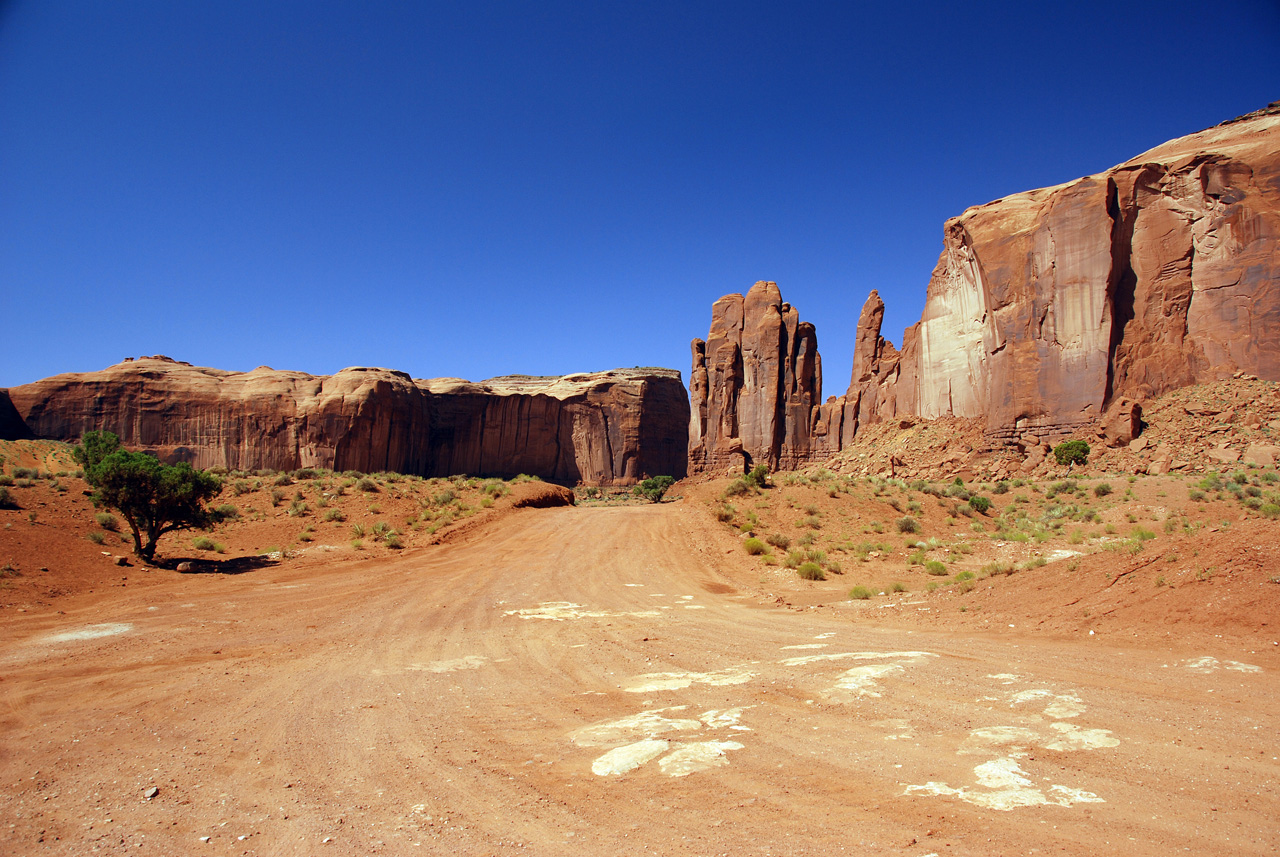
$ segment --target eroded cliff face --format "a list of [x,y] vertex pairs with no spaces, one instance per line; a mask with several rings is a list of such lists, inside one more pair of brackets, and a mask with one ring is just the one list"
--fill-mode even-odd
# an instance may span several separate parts
[[1170,142],[1102,174],[1055,187],[1019,194],[971,209],[946,224],[943,252],[930,280],[922,321],[906,336],[912,353],[896,385],[897,413],[984,417],[993,438],[1062,434],[1098,418],[1113,401],[1125,397],[1139,400],[1187,385],[1229,377],[1237,371],[1280,380],[1280,110],[1274,108]]
[[1163,145],[1101,174],[973,207],[945,224],[943,250],[930,279],[922,319],[905,331],[900,352],[880,334],[885,304],[873,290],[858,320],[853,370],[846,394],[821,402],[820,360],[812,325],[800,325],[773,283],[757,283],[746,296],[728,295],[715,303],[709,338],[693,341],[691,468],[701,470],[757,461],[784,468],[830,457],[849,445],[862,427],[896,418],[983,418],[989,445],[1063,437],[1102,420],[1107,443],[1134,434],[1140,425],[1141,401],[1176,388],[1244,373],[1280,381],[1280,105],[1279,101],[1266,109]]
[[619,370],[551,378],[508,377],[475,384],[455,379],[414,380],[404,373],[386,369],[352,368],[327,377],[260,368],[246,374],[198,367],[164,358],[139,358],[98,372],[62,375],[8,390],[24,428],[39,437],[73,441],[92,429],[114,431],[128,447],[152,451],[165,460],[243,470],[315,467],[372,472],[387,470],[430,476],[459,474],[508,477],[526,473],[565,484],[626,485],[652,474],[684,475],[689,411],[679,373],[671,370]]
[[821,367],[814,326],[799,320],[798,311],[782,300],[776,283],[759,281],[745,294],[726,295],[713,304],[711,328],[707,340],[693,339],[692,354],[689,470],[696,472],[763,463],[774,469],[791,469],[812,459],[813,413],[821,394]]

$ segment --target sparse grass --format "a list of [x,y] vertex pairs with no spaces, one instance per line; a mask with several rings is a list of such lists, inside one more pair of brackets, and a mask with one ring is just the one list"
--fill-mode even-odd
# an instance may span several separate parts
[[339,508],[327,508],[323,516],[323,520],[326,522],[342,522],[346,520],[345,514]]
[[206,536],[197,536],[192,541],[192,545],[195,549],[203,551],[212,551],[220,554],[225,551],[225,546]]
[[785,551],[790,547],[791,542],[790,538],[782,534],[774,533],[766,536],[765,540],[768,544]]

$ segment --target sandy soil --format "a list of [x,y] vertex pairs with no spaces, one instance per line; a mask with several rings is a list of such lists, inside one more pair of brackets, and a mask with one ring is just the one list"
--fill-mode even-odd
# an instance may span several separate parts
[[[1168,637],[1152,618],[1138,637],[1083,625],[1036,628],[989,604],[982,625],[950,608],[954,622],[904,618],[907,607],[955,605],[954,591],[903,593],[898,609],[828,597],[822,586],[760,565],[692,490],[687,500],[653,506],[528,509],[492,515],[446,543],[357,551],[319,527],[305,555],[231,574],[102,567],[97,585],[27,592],[0,622],[0,853],[311,854],[1056,854],[1271,854],[1280,840],[1277,673],[1280,651],[1260,620],[1226,633],[1215,624],[1183,623]],[[999,592],[1068,574],[1051,565],[987,582]],[[44,533],[49,549],[82,550],[83,535]],[[6,541],[43,527],[10,510]],[[1144,556],[1100,553],[1100,576]],[[1273,536],[1275,524],[1243,521],[1235,533]],[[1044,595],[1043,609],[1061,617],[1062,596]],[[39,575],[32,557],[16,587]],[[836,588],[856,582],[849,562]],[[1256,584],[1219,577],[1232,591]]]

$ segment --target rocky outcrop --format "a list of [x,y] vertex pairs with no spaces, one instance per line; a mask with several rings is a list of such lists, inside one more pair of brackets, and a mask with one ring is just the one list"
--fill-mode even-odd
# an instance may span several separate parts
[[706,342],[696,338],[692,343],[691,408],[689,463],[691,472],[716,471],[762,463],[773,469],[790,469],[813,458],[813,415],[821,395],[821,367],[813,325],[800,321],[797,310],[782,301],[776,282],[757,282],[745,296],[731,293],[713,304],[711,328]]
[[896,385],[896,411],[924,416],[985,417],[993,440],[1011,440],[1022,434],[1061,435],[1096,419],[1119,398],[1141,400],[1185,385],[1228,378],[1238,370],[1280,380],[1280,108],[1273,108],[1165,144],[1104,173],[1055,187],[1019,194],[971,209],[946,224],[943,251],[930,281],[922,320],[905,334],[903,369]]
[[130,360],[100,372],[60,375],[8,391],[25,428],[38,437],[74,441],[91,428],[116,432],[127,447],[152,451],[165,460],[243,470],[315,467],[372,472],[385,470],[431,476],[460,474],[509,477],[525,473],[563,484],[629,485],[648,475],[685,474],[688,404],[678,371],[659,369],[618,370],[550,378],[508,377],[475,383],[454,379],[414,380],[401,371],[351,367],[329,377],[261,368],[245,373],[196,367],[161,357]]
[[802,325],[772,283],[757,283],[745,298],[732,294],[715,302],[709,339],[693,341],[691,469],[706,471],[757,460],[782,469],[835,455],[869,425],[907,416],[978,418],[986,422],[986,447],[1019,445],[1043,452],[1046,443],[1092,426],[1108,446],[1126,446],[1142,430],[1142,401],[1180,387],[1245,374],[1280,381],[1280,106],[1279,102],[1266,109],[1161,146],[1103,173],[974,207],[946,223],[942,253],[930,279],[922,320],[905,331],[900,352],[881,335],[884,301],[872,290],[859,318],[851,382],[844,396],[821,402],[821,372],[812,325]]

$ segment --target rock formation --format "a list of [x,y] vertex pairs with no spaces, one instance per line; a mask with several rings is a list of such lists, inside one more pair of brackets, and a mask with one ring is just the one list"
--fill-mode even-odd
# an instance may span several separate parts
[[771,282],[715,302],[708,341],[694,340],[690,463],[694,471],[759,460],[781,468],[829,457],[849,445],[862,427],[906,416],[979,418],[985,420],[987,446],[1024,443],[1034,449],[1093,424],[1107,445],[1125,445],[1141,431],[1141,401],[1181,387],[1245,373],[1280,381],[1280,105],[1279,101],[1266,109],[1165,144],[1103,173],[968,209],[945,224],[943,251],[929,281],[923,318],[904,333],[901,353],[880,334],[885,305],[873,290],[859,318],[852,376],[846,395],[821,403],[820,361],[811,325],[799,325]]
[[388,470],[434,477],[457,474],[511,477],[523,472],[563,484],[626,485],[650,475],[685,475],[688,404],[678,371],[660,369],[622,370],[547,378],[515,376],[474,383],[453,379],[414,380],[401,371],[351,367],[329,377],[259,368],[247,373],[220,371],[157,357],[127,361],[99,372],[60,375],[7,391],[26,429],[38,437],[74,441],[91,428],[116,432],[127,447],[152,451],[165,460],[245,470],[317,467],[370,472]]
[[943,251],[931,278],[922,320],[906,332],[895,407],[899,413],[984,417],[994,441],[1026,434],[1061,435],[1096,419],[1118,398],[1144,399],[1182,386],[1227,378],[1239,370],[1280,380],[1280,106],[1169,142],[1110,170],[1060,186],[1023,193],[970,209],[946,224]]
[[821,395],[821,367],[813,325],[800,321],[796,309],[783,302],[776,283],[760,281],[744,295],[731,293],[714,303],[708,340],[694,339],[692,344],[691,411],[689,450],[690,469],[696,472],[763,463],[774,469],[789,469],[812,459],[813,413]]

